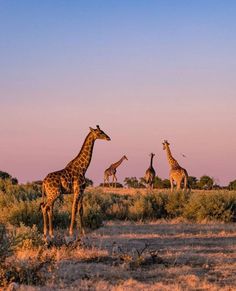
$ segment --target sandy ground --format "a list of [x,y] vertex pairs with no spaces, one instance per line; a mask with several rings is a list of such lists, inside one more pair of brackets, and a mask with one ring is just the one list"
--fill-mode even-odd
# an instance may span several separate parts
[[79,246],[72,246],[70,252],[65,248],[57,248],[57,261],[56,268],[48,275],[48,279],[45,283],[47,287],[31,287],[21,286],[22,290],[110,290],[212,290],[236,290],[236,224],[189,224],[174,222],[159,222],[150,223],[114,222],[107,223],[104,227],[88,234],[82,241]]

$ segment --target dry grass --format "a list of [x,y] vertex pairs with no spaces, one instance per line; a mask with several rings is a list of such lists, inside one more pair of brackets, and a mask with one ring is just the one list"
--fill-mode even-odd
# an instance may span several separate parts
[[[186,217],[180,215],[169,221],[162,219],[150,221],[155,216],[150,216],[150,210],[158,211],[145,202],[156,201],[146,189],[96,188],[89,188],[87,194],[89,198],[90,220],[102,219],[105,214],[113,219],[120,219],[118,215],[111,216],[112,212],[134,210],[134,213],[142,211],[148,213],[141,222],[139,215],[133,222],[108,220],[103,227],[89,233],[81,241],[68,243],[65,238],[66,230],[59,224],[55,239],[50,244],[42,245],[40,232],[24,225],[17,228],[17,245],[6,259],[4,267],[8,267],[21,285],[10,284],[11,289],[16,288],[22,290],[135,290],[236,290],[236,227],[234,223],[206,222],[205,215],[200,223],[190,223]],[[206,200],[206,210],[210,202],[209,213],[218,207],[219,197],[225,196],[226,192],[222,192],[218,197],[217,194],[212,193],[212,200]],[[181,200],[176,196],[174,200],[170,200],[173,211],[178,210]],[[61,206],[67,215],[70,199],[69,194],[65,199],[65,203]],[[118,209],[123,202],[130,203],[128,208]],[[121,195],[113,201],[112,193]],[[193,208],[192,213],[199,213],[198,208]],[[168,190],[154,190],[154,193],[164,192]],[[128,202],[123,195],[130,195]],[[130,219],[127,213],[122,219]],[[25,243],[18,243],[20,238]],[[141,195],[134,196],[138,191]],[[220,200],[220,206],[225,202]],[[168,193],[164,197],[169,198]],[[112,195],[101,195],[109,193]],[[17,220],[20,215],[16,215]],[[9,269],[5,268],[4,272]]]
[[[167,188],[159,189],[152,189],[152,190],[144,188],[124,188],[106,187],[102,187],[98,186],[100,187],[90,187],[86,188],[86,191],[93,192],[101,191],[101,193],[110,193],[124,195],[134,195],[138,193],[142,194],[153,193],[165,193],[170,191],[171,190]],[[192,189],[191,191],[195,193],[209,193],[209,194],[217,192],[219,193],[232,192],[234,191],[226,190],[227,189],[218,190],[212,189],[214,190],[204,190]]]
[[[48,248],[44,248],[42,256],[54,256],[55,264],[45,278],[45,286],[36,287],[30,286],[20,286],[19,290],[118,290],[236,290],[236,224],[195,224],[159,221],[154,221],[150,223],[110,222],[103,227],[89,234],[80,242],[69,246],[56,244]],[[14,256],[14,260],[37,260],[39,249],[26,251],[17,251]],[[155,252],[157,260],[150,260],[150,252]],[[137,254],[147,245],[141,256]]]

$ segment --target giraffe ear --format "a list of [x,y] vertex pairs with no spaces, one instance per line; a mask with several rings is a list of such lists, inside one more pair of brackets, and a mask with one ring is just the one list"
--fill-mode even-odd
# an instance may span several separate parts
[[89,127],[91,132],[94,132],[94,129],[91,127]]

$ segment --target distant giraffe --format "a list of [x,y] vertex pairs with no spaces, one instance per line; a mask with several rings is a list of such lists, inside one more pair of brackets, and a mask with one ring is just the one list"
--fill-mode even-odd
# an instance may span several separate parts
[[153,187],[155,176],[155,171],[153,167],[153,158],[155,155],[156,154],[152,153],[149,155],[151,156],[150,165],[148,169],[146,171],[145,176],[144,178],[146,183],[151,190]]
[[70,237],[73,235],[73,228],[75,221],[75,217],[78,210],[79,212],[80,232],[84,235],[83,214],[83,194],[85,187],[85,174],[90,163],[92,156],[93,149],[95,140],[98,139],[106,140],[110,140],[110,137],[103,132],[97,124],[96,130],[90,127],[90,131],[86,138],[80,151],[78,155],[71,161],[67,165],[64,169],[54,172],[48,174],[43,181],[42,190],[43,202],[41,203],[41,207],[43,215],[44,229],[44,237],[47,237],[48,230],[48,226],[47,215],[49,222],[49,236],[53,238],[53,225],[52,220],[53,212],[53,208],[55,200],[65,193],[73,193],[73,201],[71,218],[71,222],[69,230]]
[[119,161],[113,164],[108,168],[104,171],[104,186],[106,182],[107,182],[109,186],[109,176],[112,176],[112,183],[114,186],[114,183],[116,188],[117,177],[116,176],[116,170],[119,165],[120,167],[120,165],[124,160],[128,160],[128,158],[124,155]]
[[175,181],[177,185],[177,190],[180,190],[182,181],[184,182],[184,190],[186,190],[188,185],[188,174],[186,170],[180,166],[176,160],[173,157],[171,153],[169,145],[170,145],[166,139],[163,143],[163,150],[166,150],[167,156],[168,161],[170,166],[170,177],[171,191],[173,191],[174,183]]

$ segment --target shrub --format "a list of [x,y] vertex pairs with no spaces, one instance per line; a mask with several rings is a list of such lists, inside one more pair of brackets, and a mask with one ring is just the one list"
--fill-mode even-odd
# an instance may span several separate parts
[[236,206],[236,194],[228,192],[215,192],[213,193],[201,193],[199,194],[195,193],[191,196],[188,204],[186,205],[185,210],[183,215],[188,219],[195,221],[200,222],[204,220],[214,220],[228,222],[235,220]]
[[232,181],[231,181],[228,186],[229,190],[236,190],[236,180]]
[[174,192],[168,195],[168,197],[166,205],[166,210],[169,218],[173,218],[182,216],[185,208],[189,201],[189,193],[188,193],[181,191],[179,192]]
[[22,223],[21,222],[19,227],[12,227],[8,228],[9,235],[11,238],[11,248],[14,250],[22,249],[23,250],[31,249],[37,247],[41,245],[43,245],[42,236],[39,232],[35,224],[32,227],[26,226]]

